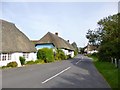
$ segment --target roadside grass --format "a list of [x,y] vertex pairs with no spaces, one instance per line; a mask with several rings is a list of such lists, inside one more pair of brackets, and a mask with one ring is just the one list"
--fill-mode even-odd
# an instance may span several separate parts
[[106,61],[102,62],[104,61],[99,61],[97,57],[93,56],[87,56],[90,57],[93,59],[94,66],[95,65],[98,70],[103,76],[111,87],[113,89],[119,88],[118,87],[118,68],[115,67],[115,65],[109,62],[104,62]]

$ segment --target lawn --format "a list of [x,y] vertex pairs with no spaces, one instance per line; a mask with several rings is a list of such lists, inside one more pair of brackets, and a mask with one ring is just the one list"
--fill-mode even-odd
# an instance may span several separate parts
[[[115,67],[115,65],[109,62],[98,61],[98,58],[93,56],[90,58],[94,58],[93,59],[94,64],[98,70],[103,76],[109,84],[111,87],[111,88],[115,89],[113,88],[118,88],[118,68]],[[90,56],[89,55],[89,57],[90,57]]]

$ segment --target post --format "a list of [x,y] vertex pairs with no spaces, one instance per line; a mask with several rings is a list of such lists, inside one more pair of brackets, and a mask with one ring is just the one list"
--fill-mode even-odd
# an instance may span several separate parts
[[112,65],[114,63],[113,58],[111,58],[112,62]]
[[117,67],[117,59],[115,57],[115,67]]
[[118,67],[120,70],[120,58],[118,61]]

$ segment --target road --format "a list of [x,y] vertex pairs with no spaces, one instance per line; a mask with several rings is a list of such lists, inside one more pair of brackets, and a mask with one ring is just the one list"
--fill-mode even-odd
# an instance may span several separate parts
[[23,67],[14,68],[10,69],[4,69],[2,72],[2,87],[5,88],[111,88],[102,76],[97,70],[90,59],[84,56],[80,55],[79,55],[74,58],[74,59],[59,61],[52,63],[43,64],[31,65]]

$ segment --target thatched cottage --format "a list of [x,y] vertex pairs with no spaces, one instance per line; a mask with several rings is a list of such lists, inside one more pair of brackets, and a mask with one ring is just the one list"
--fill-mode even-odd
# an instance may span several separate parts
[[98,53],[98,47],[100,46],[96,45],[90,45],[88,44],[85,48],[85,50],[84,51],[88,54]]
[[0,42],[1,45],[0,46],[1,47],[3,48],[0,48],[0,66],[8,65],[6,64],[13,61],[16,61],[18,64],[19,67],[21,65],[19,59],[20,56],[24,57],[27,60],[25,61],[34,60],[36,59],[36,49],[33,43],[29,40],[27,36],[18,29],[13,23],[2,20],[0,20],[0,37],[1,35]]
[[52,34],[54,33],[48,32],[47,34],[43,36],[40,40],[34,41],[33,41],[35,44],[35,48],[36,46],[37,50],[43,48],[53,48],[55,51],[55,49],[59,49],[63,50],[66,55],[71,55],[71,57],[74,57],[74,49],[70,43],[58,36],[58,33]]

